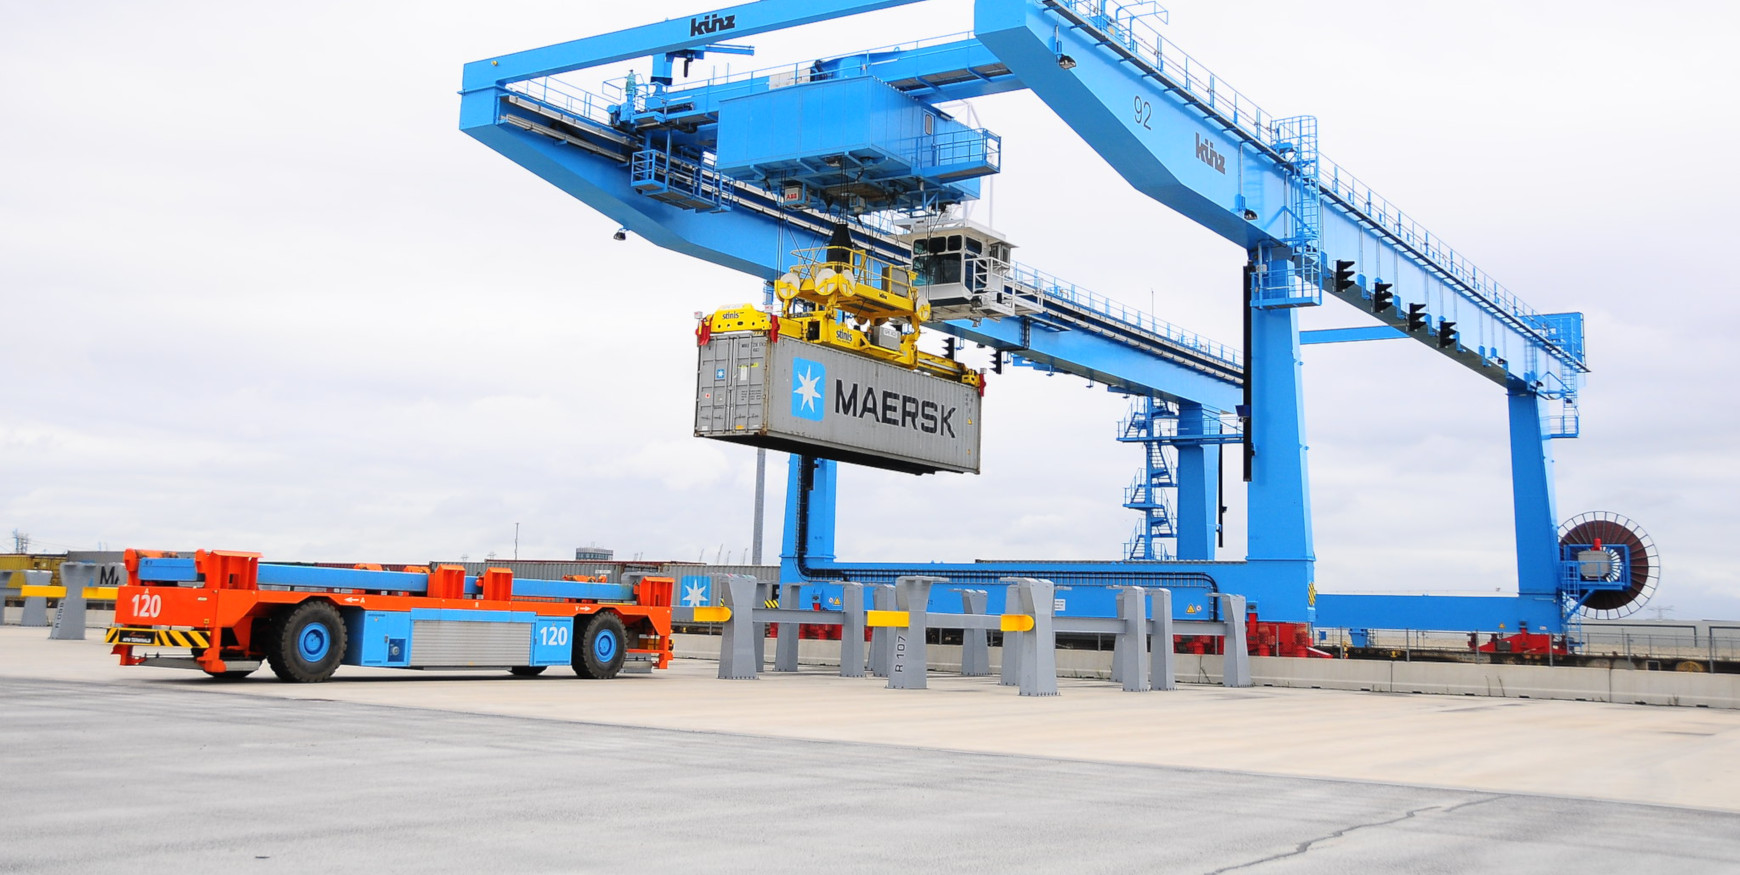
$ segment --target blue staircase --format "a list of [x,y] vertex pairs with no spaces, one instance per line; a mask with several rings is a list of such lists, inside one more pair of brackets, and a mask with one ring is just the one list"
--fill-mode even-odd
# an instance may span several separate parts
[[1124,506],[1144,515],[1134,535],[1125,545],[1125,556],[1131,560],[1164,560],[1173,557],[1171,546],[1177,536],[1170,493],[1176,486],[1173,462],[1168,444],[1170,435],[1176,434],[1177,409],[1164,401],[1149,397],[1138,402],[1120,426],[1118,441],[1141,444],[1144,452],[1143,467],[1125,491]]

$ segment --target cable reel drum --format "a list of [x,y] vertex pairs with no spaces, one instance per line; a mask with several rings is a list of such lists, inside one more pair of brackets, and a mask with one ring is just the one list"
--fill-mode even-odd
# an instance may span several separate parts
[[1619,514],[1601,511],[1581,514],[1565,522],[1560,528],[1561,561],[1565,569],[1561,582],[1561,593],[1567,599],[1567,611],[1579,611],[1592,619],[1616,619],[1632,615],[1642,608],[1653,594],[1659,581],[1660,565],[1658,550],[1651,537],[1635,522]]

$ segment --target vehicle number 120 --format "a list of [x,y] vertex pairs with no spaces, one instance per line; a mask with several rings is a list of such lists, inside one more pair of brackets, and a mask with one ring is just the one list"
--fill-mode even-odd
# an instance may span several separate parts
[[135,593],[131,600],[133,613],[136,617],[147,618],[160,616],[162,608],[162,597],[156,594],[148,593]]

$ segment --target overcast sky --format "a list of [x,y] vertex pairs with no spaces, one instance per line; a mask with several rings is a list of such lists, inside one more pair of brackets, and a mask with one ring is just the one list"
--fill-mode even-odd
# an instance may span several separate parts
[[[229,548],[283,560],[404,561],[511,555],[516,521],[522,558],[562,558],[591,543],[651,559],[742,558],[749,547],[754,451],[692,438],[693,312],[760,298],[760,282],[632,240],[612,242],[614,224],[457,131],[459,73],[465,61],[704,10],[696,3],[41,3],[0,0],[0,362],[0,530],[31,532],[40,548]],[[1583,438],[1557,442],[1559,516],[1609,509],[1641,521],[1665,555],[1659,605],[1678,617],[1740,617],[1734,538],[1740,465],[1735,459],[1736,220],[1734,3],[1218,3],[1177,0],[1167,36],[1274,115],[1318,115],[1323,149],[1541,311],[1584,311],[1593,370],[1583,394]],[[1414,344],[1398,342],[1309,347],[1305,390],[1321,590],[1510,591],[1515,585],[1503,391]],[[1128,401],[1074,379],[1019,370],[994,381],[987,399],[983,475],[908,476],[849,467],[842,475],[841,559],[1116,558],[1138,518],[1119,504],[1140,452],[1111,438]],[[1003,135],[1004,171],[973,216],[1009,234],[1022,260],[1221,340],[1238,341],[1241,250],[1134,193],[1032,96],[1014,93],[976,102],[978,121]],[[757,67],[970,29],[970,2],[936,0],[758,40]],[[784,456],[773,455],[767,556],[776,556]],[[1312,327],[1364,324],[1358,312],[1331,300],[1306,320]],[[1228,553],[1242,556],[1242,501],[1233,497]]]

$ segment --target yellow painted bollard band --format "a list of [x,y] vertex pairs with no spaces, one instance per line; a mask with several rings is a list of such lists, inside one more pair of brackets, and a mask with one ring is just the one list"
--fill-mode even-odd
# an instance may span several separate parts
[[866,625],[870,627],[905,627],[910,625],[910,613],[905,611],[871,610],[866,612]]

